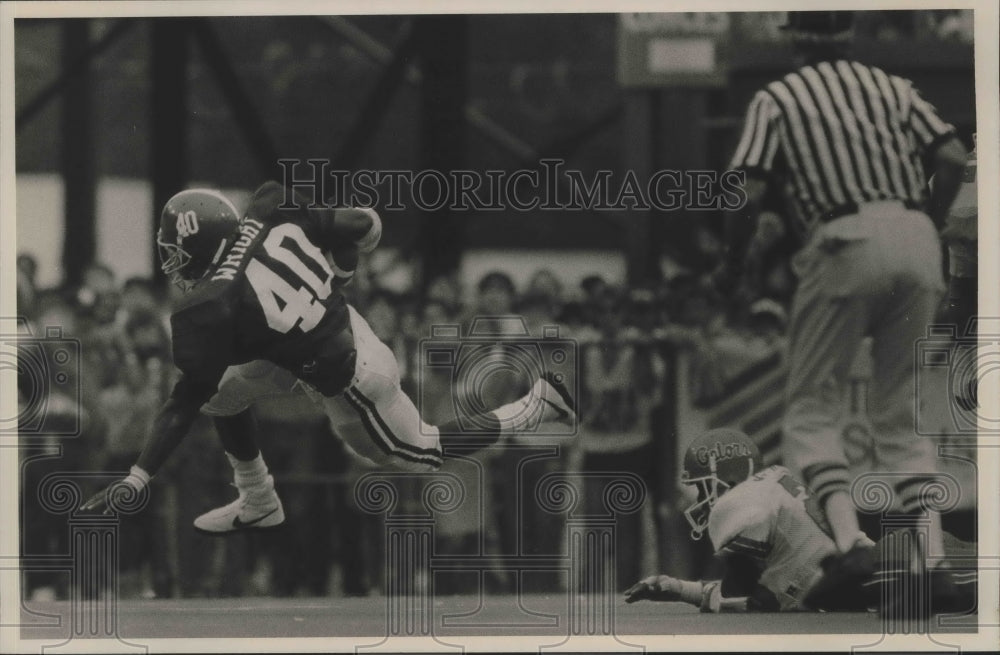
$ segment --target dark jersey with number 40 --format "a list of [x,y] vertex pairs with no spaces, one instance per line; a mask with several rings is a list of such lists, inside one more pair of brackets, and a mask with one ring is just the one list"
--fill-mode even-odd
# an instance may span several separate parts
[[213,394],[226,367],[262,358],[281,366],[326,395],[336,395],[348,385],[354,372],[355,352],[345,299],[337,288],[335,274],[325,254],[351,243],[335,232],[332,209],[309,209],[301,197],[294,198],[297,208],[284,208],[286,188],[269,181],[255,192],[235,239],[221,257],[213,273],[186,296],[171,318],[174,362],[184,375],[175,388],[173,397],[201,404]]

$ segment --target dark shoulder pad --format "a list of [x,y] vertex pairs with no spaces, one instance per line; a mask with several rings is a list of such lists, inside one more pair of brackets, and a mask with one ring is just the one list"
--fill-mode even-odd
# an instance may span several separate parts
[[247,212],[247,217],[263,222],[272,223],[277,221],[280,208],[284,201],[285,189],[278,182],[268,181],[259,187],[252,196]]
[[314,235],[321,223],[321,217],[309,208],[313,201],[292,189],[284,187],[276,182],[270,181],[261,186],[255,193],[247,212],[247,218],[255,220],[267,226],[272,226],[282,223],[295,223],[304,229],[310,236]]

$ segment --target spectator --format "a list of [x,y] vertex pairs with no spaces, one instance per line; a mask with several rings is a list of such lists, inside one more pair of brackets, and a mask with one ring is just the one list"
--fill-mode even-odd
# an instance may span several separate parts
[[[504,554],[517,553],[520,529],[517,525],[517,490],[510,482],[516,479],[519,456],[509,451],[504,451],[489,460],[484,483],[495,501],[486,506],[490,508],[487,519],[485,540],[492,545],[497,545]],[[473,320],[477,330],[489,332],[500,337],[510,336],[517,325],[509,321],[502,321],[492,317],[512,315],[516,298],[516,289],[510,277],[502,272],[491,272],[482,277],[477,286],[477,296],[473,304],[473,313],[466,317],[466,330],[471,329]],[[479,365],[494,369],[483,382],[475,387],[464,382],[465,376],[460,376],[452,390],[457,402],[464,406],[470,406],[474,403],[486,406],[496,403],[511,402],[529,389],[525,382],[493,366],[505,357],[502,346],[498,346],[493,350],[494,358],[482,358]],[[516,580],[508,575],[499,581],[499,585],[494,591],[515,591]]]
[[787,313],[781,304],[769,298],[763,298],[753,303],[750,308],[748,327],[751,344],[751,351],[762,354],[765,356],[770,354],[773,350],[782,346],[787,325]]
[[[489,461],[494,453],[490,448],[463,459],[447,458],[441,470],[457,476],[465,491],[465,501],[456,511],[440,515],[437,525],[435,549],[441,554],[474,556],[483,554],[484,525],[492,522],[492,510],[494,503],[488,481]],[[421,367],[419,375],[424,391],[419,397],[433,400],[420,405],[423,420],[434,424],[455,419],[456,413],[452,373],[444,369],[435,367]],[[440,572],[435,578],[435,593],[443,595],[454,594],[477,594],[482,592],[476,574],[459,571]],[[421,338],[429,337],[432,326],[456,323],[450,299],[429,299],[424,306],[420,330]],[[473,571],[479,565],[473,564],[469,568]]]
[[536,271],[529,281],[527,286],[526,295],[535,295],[547,298],[554,307],[558,307],[561,303],[563,299],[563,295],[562,284],[559,279],[549,268],[543,268]]
[[37,291],[36,275],[37,271],[37,261],[29,254],[19,254],[17,258],[17,307],[21,316],[29,316],[33,314]]
[[601,298],[606,296],[609,291],[609,286],[605,280],[599,275],[591,275],[586,277],[581,281],[580,285],[584,295],[583,302],[588,324],[595,326],[597,321],[597,317],[600,312],[598,305]]
[[[60,367],[70,377],[62,384],[50,384],[52,378],[33,363],[38,358],[51,363],[59,343],[46,338],[48,328],[60,328],[63,340],[75,338],[78,333],[77,318],[69,301],[60,292],[48,290],[37,294],[36,314],[29,327],[40,347],[30,359],[19,357],[18,386],[19,417],[36,417],[42,420],[19,426],[35,451],[33,457],[25,459],[22,467],[21,485],[23,516],[31,518],[22,522],[21,555],[27,557],[64,556],[69,550],[65,516],[52,514],[41,505],[37,492],[43,479],[51,473],[69,470],[99,470],[103,430],[98,416],[81,400],[80,391],[86,391],[87,370],[81,365],[79,377],[74,366]],[[40,599],[66,598],[68,577],[57,572],[29,571],[25,573],[25,596]],[[80,429],[75,438],[63,439],[56,435],[72,434],[75,429]]]
[[[385,290],[375,289],[369,296],[366,310],[366,317],[374,333],[387,345],[391,348],[398,359],[405,360],[405,349],[401,330],[399,309],[400,299],[397,295]],[[401,376],[406,376],[401,370]]]
[[16,263],[18,271],[24,275],[28,282],[34,285],[36,284],[37,268],[37,260],[31,255],[26,253],[22,253],[17,256]]
[[584,277],[581,281],[580,286],[584,294],[584,299],[585,303],[592,303],[597,297],[601,296],[608,287],[607,283],[602,276],[594,274]]
[[120,321],[127,321],[130,316],[136,313],[147,312],[152,312],[156,314],[165,328],[169,328],[169,314],[162,297],[162,293],[158,292],[150,279],[141,277],[133,277],[126,280],[122,287],[120,295]]
[[[629,307],[624,300],[605,296],[599,304],[598,326],[600,341],[587,345],[582,353],[581,424],[577,443],[582,452],[580,469],[584,476],[587,514],[605,515],[603,490],[608,478],[624,472],[634,473],[645,481],[647,488],[653,488],[655,467],[652,457],[652,420],[654,408],[662,402],[661,391],[664,375],[664,362],[651,342],[651,325],[647,322],[629,329],[622,320],[623,313],[630,308],[633,315],[641,316],[645,309],[637,306]],[[641,512],[618,517],[617,579],[622,586],[641,573],[644,553],[652,554]]]
[[104,293],[117,292],[114,273],[108,266],[96,262],[91,264],[84,270],[82,283],[77,292],[77,302],[84,307],[92,307],[96,302],[98,295]]
[[[520,552],[529,556],[556,555],[561,552],[565,516],[551,514],[542,508],[536,499],[536,491],[539,484],[546,475],[567,468],[566,438],[557,437],[548,438],[537,434],[527,434],[516,438],[522,445],[548,449],[527,461],[523,461],[529,453],[523,450],[515,450],[500,455],[511,458],[510,469],[520,472],[515,486],[508,477],[507,489],[518,489],[521,506],[519,533],[531,536],[522,540]],[[555,326],[556,298],[549,294],[529,291],[519,300],[517,310],[524,319],[532,339],[543,338],[543,328]],[[555,590],[566,584],[557,573],[540,571],[523,579],[520,591],[528,593],[539,593]],[[548,351],[543,348],[541,366],[548,366],[549,362],[544,359]],[[526,376],[523,384],[527,385],[532,382]]]
[[571,336],[575,338],[580,338],[576,335],[580,335],[587,324],[587,314],[584,305],[578,301],[572,301],[564,304],[561,309],[558,317],[559,323],[563,328],[567,330],[567,336]]
[[515,299],[516,289],[510,277],[504,273],[498,272],[492,272],[483,276],[477,285],[478,293],[476,310],[483,315],[501,315],[508,314],[512,311]]
[[[148,433],[157,412],[169,393],[171,373],[168,338],[159,317],[152,310],[131,315],[124,331],[125,342],[120,373],[97,393],[99,410],[106,419],[105,434],[105,470],[127,470],[142,448],[144,436]],[[146,511],[136,516],[124,517],[122,525],[121,569],[123,576],[123,596],[138,592],[145,596],[170,597],[173,581],[165,547],[169,537],[164,523],[162,495],[158,495]],[[113,365],[105,360],[104,366]]]
[[517,311],[524,320],[532,337],[543,337],[543,327],[556,325],[555,315],[558,309],[557,300],[553,296],[529,291],[517,301]]
[[425,304],[432,302],[440,303],[449,313],[456,314],[461,305],[461,289],[454,277],[448,277],[440,276],[434,280],[429,284],[425,298]]
[[630,328],[629,337],[637,339],[651,339],[656,327],[663,324],[666,320],[662,307],[657,303],[656,295],[652,290],[644,288],[636,288],[629,292],[628,297],[625,325]]
[[428,299],[423,306],[423,314],[418,333],[421,337],[429,336],[431,327],[437,325],[450,324],[455,322],[457,319],[455,312],[458,306],[447,304],[442,301],[432,299]]

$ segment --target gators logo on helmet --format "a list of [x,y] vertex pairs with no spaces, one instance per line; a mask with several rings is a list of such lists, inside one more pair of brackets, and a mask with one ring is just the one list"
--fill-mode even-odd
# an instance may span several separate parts
[[692,441],[685,454],[682,483],[697,487],[698,500],[683,512],[692,529],[692,539],[699,540],[707,528],[711,509],[722,493],[747,479],[763,467],[761,455],[755,443],[744,432],[729,428],[721,428],[708,431]]

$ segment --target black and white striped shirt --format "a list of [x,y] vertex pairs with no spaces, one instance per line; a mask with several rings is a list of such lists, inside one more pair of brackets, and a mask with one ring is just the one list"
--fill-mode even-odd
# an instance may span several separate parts
[[841,60],[804,66],[758,91],[748,109],[742,135],[729,167],[766,177],[779,173],[786,181],[800,217],[810,226],[818,217],[842,214],[857,204],[881,200],[900,200],[921,207],[926,200],[926,181],[920,156],[954,134],[954,128],[940,119],[934,107],[921,97],[910,81],[857,62]]

